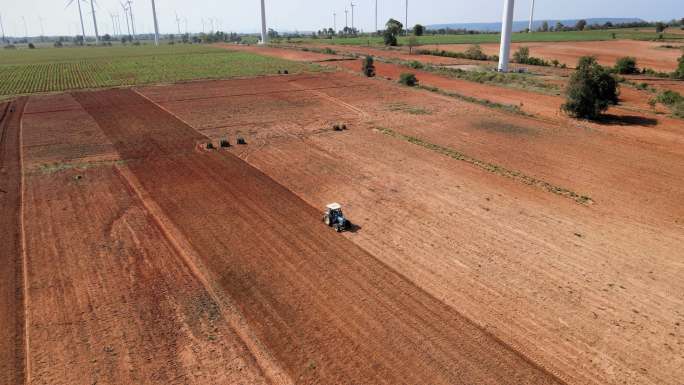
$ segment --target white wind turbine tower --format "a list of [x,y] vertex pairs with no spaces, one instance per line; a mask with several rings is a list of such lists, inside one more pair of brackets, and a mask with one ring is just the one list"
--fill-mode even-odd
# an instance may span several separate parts
[[155,0],[151,0],[153,17],[154,21],[155,37],[155,46],[159,46],[159,31],[157,17],[156,11]]
[[122,8],[124,12],[124,17],[125,17],[128,35],[129,37],[131,36],[131,32],[129,20],[128,15],[128,9],[124,2],[120,3]]
[[406,0],[405,3],[405,22],[406,34],[408,37],[409,32],[408,17],[408,0]]
[[333,12],[333,31],[335,32],[337,31],[336,26],[336,14],[337,16],[336,12]]
[[131,0],[127,0],[129,16],[130,16],[130,24],[134,40],[138,40],[135,29],[134,16],[133,17],[132,3],[131,5],[132,1]]
[[69,0],[66,6],[67,7],[68,7],[75,1],[76,1],[78,8],[80,20],[83,42],[85,44],[86,37],[85,32],[83,18],[80,3],[81,0]]
[[377,33],[378,31],[378,0],[375,0],[375,28],[374,33]]
[[176,21],[178,30],[178,34],[181,35],[181,28],[180,23],[181,19],[179,17],[177,11],[176,13]]
[[111,19],[113,36],[117,36],[118,34],[117,32],[116,19],[115,15],[111,12],[109,12],[110,18]]
[[0,12],[0,27],[2,34],[2,40],[3,42],[6,41],[5,31],[4,29],[4,25],[2,21],[2,15]]
[[262,39],[261,40],[261,44],[265,44],[268,42],[268,38],[266,24],[265,2],[265,0],[261,0],[261,35]]
[[528,31],[529,32],[533,32],[534,11],[535,7],[535,0],[532,0],[530,16]]
[[93,18],[94,28],[96,40],[96,45],[99,44],[99,34],[97,24],[95,9],[94,4],[94,0],[90,0],[91,10]]
[[352,33],[354,30],[354,7],[357,5],[352,2],[350,2],[352,17]]
[[515,0],[505,0],[503,14],[500,50],[498,70],[501,72],[507,72],[508,70],[510,51],[512,28],[513,21],[514,7]]

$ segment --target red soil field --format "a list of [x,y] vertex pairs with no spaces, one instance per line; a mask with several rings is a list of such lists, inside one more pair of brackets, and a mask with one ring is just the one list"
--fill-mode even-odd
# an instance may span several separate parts
[[20,121],[26,100],[22,98],[14,102],[0,103],[0,270],[0,342],[0,376],[7,385],[24,383],[25,346],[24,335],[24,284],[21,230],[21,187]]
[[[232,150],[317,208],[332,200],[342,200],[352,219],[357,218],[362,230],[345,236],[432,294],[571,383],[625,383],[678,384],[683,357],[677,351],[684,342],[680,326],[683,320],[682,267],[676,254],[684,239],[682,201],[684,188],[678,175],[684,172],[681,131],[661,125],[622,125],[570,124],[511,115],[426,92],[402,88],[384,81],[341,74],[273,78],[261,84],[244,80],[145,88],[140,91],[212,138],[247,134],[249,145]],[[478,169],[411,144],[378,133],[376,127],[385,127],[421,138],[591,196],[595,203],[587,206]],[[339,120],[349,123],[350,131],[341,134],[322,129]],[[239,97],[252,89],[261,103]],[[300,101],[308,98],[312,108],[304,109]],[[215,95],[210,101],[200,95]],[[263,96],[278,102],[271,105]]]
[[[467,82],[416,70],[421,83],[473,97],[519,105],[534,117],[513,114],[390,82],[407,68],[378,63],[379,79],[360,77],[358,60],[325,63],[345,71],[221,81],[31,97],[23,110],[3,120],[2,163],[2,200],[3,257],[10,256],[0,282],[3,338],[17,343],[0,348],[0,377],[35,384],[120,383],[479,383],[679,384],[684,366],[684,269],[679,252],[684,241],[684,141],[680,121],[651,113],[636,90],[626,91],[624,105],[610,110],[612,118],[601,124],[574,121],[557,112],[562,99],[527,91]],[[339,200],[357,229],[338,235],[320,223],[321,208]],[[198,143],[241,135],[249,144],[216,151],[199,150]],[[321,54],[272,48],[249,47],[264,54],[307,61],[317,61]],[[561,188],[592,197],[587,205],[552,191]],[[543,182],[547,188],[504,175],[502,169]],[[444,148],[478,162],[461,161],[445,155]],[[346,123],[350,130],[334,133],[333,123]],[[25,235],[25,260],[20,240]]]
[[[681,50],[664,48],[660,47],[668,43],[627,40],[616,40],[614,41],[565,42],[542,42],[516,43],[512,44],[512,53],[522,46],[529,47],[531,56],[542,58],[550,61],[555,59],[573,68],[577,65],[578,59],[583,56],[596,56],[600,64],[611,67],[615,65],[617,59],[626,56],[636,57],[639,68],[650,68],[657,71],[671,72],[677,67],[677,60],[682,54]],[[458,52],[465,51],[469,45],[428,45],[420,47],[426,49],[437,49]],[[482,44],[483,51],[489,55],[499,55],[499,44]]]

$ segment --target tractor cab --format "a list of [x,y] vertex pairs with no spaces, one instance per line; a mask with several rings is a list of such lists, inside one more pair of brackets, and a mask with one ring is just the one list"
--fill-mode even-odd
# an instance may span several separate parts
[[338,203],[332,203],[327,205],[324,213],[323,220],[326,225],[333,228],[338,232],[346,230],[350,227],[350,222],[345,218],[343,214],[341,205]]

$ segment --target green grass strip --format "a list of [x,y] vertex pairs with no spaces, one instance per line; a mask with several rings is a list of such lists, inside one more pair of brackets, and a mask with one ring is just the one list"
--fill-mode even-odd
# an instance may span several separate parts
[[498,165],[479,160],[452,149],[428,142],[416,137],[404,135],[390,129],[379,127],[378,130],[384,134],[422,147],[457,160],[468,163],[486,171],[519,181],[527,185],[533,186],[552,193],[571,199],[580,204],[588,205],[595,202],[589,197],[584,195],[580,195],[568,189],[556,186],[547,182],[524,174],[518,171],[510,170]]

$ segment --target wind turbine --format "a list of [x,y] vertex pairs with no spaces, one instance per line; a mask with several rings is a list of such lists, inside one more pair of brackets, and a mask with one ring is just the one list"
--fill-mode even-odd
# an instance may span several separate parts
[[373,32],[377,33],[378,31],[378,0],[375,0],[375,31]]
[[134,40],[138,40],[135,30],[135,26],[133,13],[132,6],[132,2],[131,0],[127,0],[129,16],[130,16],[130,23],[133,36]]
[[82,0],[69,0],[66,6],[67,7],[68,7],[75,1],[76,1],[78,8],[82,33],[83,42],[85,45],[86,38],[84,25],[81,7],[80,2]]
[[94,29],[95,33],[96,41],[96,45],[99,44],[99,36],[97,24],[95,9],[94,4],[94,0],[90,0],[92,16],[93,16]]
[[507,72],[508,70],[510,51],[512,28],[513,21],[514,7],[515,0],[505,0],[503,14],[499,61],[498,70],[501,72]]
[[20,17],[22,18],[24,26],[25,34],[25,38],[27,42],[28,40],[28,31],[27,24],[26,20],[24,16]]
[[261,23],[262,21],[261,35],[262,39],[261,40],[261,44],[266,44],[268,41],[268,37],[266,23],[265,2],[265,0],[261,0]]
[[180,23],[181,19],[179,17],[177,11],[176,13],[176,21],[178,30],[178,34],[181,35],[181,28]]
[[349,28],[348,27],[348,11],[345,7],[345,29]]
[[5,31],[4,29],[4,25],[2,21],[2,15],[0,12],[0,28],[2,31],[2,40],[3,42],[6,41]]
[[408,0],[406,0],[405,3],[405,21],[406,35],[408,36],[409,31],[408,18]]
[[40,16],[38,16],[39,23],[41,32],[41,41],[43,41],[45,35],[44,30],[43,21],[44,19]]
[[350,2],[352,17],[352,31],[354,31],[354,7],[357,5],[352,2]]
[[155,0],[151,0],[154,23],[155,35],[155,46],[159,46],[159,31],[157,17],[156,11]]
[[533,32],[534,11],[535,7],[535,0],[532,0],[530,16],[528,31],[529,32]]
[[333,31],[335,32],[337,31],[336,26],[336,14],[337,16],[336,12],[333,12]]

